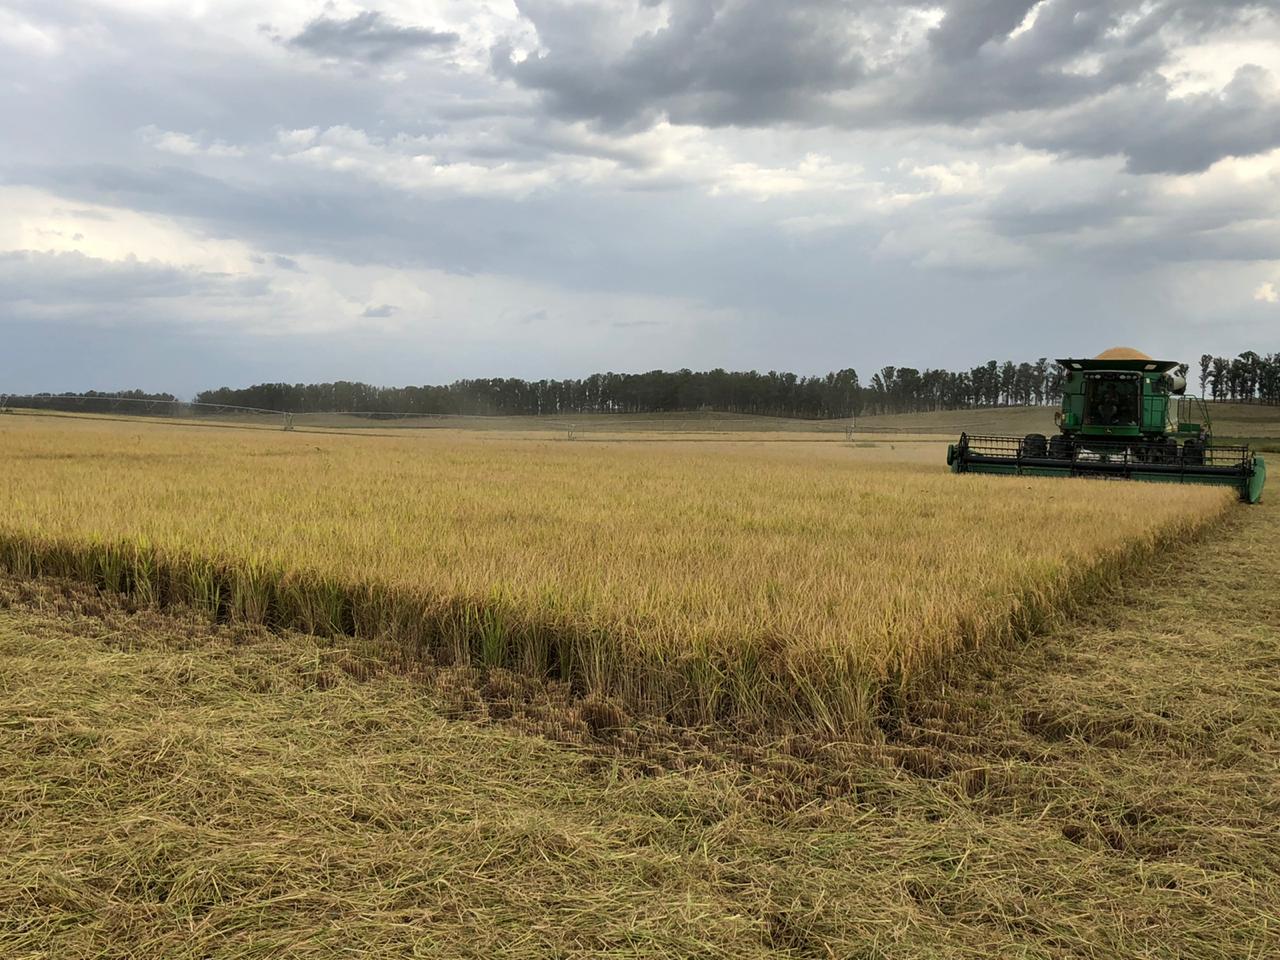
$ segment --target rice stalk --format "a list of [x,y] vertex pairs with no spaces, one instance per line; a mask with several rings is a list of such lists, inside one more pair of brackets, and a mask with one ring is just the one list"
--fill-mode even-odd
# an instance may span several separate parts
[[727,451],[648,443],[642,449],[434,435],[428,439],[347,438],[153,428],[122,444],[128,425],[46,420],[5,423],[0,478],[10,508],[0,514],[0,567],[17,574],[68,577],[151,604],[185,604],[213,618],[376,642],[406,658],[556,677],[583,697],[610,698],[684,722],[816,727],[836,732],[865,727],[895,703],[894,690],[964,650],[1003,645],[1041,629],[1067,606],[1154,552],[1191,536],[1230,507],[1229,493],[1213,488],[950,476],[940,469],[886,458],[851,461],[829,446]]

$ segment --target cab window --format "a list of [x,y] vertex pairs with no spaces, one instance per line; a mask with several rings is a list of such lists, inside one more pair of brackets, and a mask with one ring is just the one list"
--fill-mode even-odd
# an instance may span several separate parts
[[1086,384],[1085,421],[1087,425],[1110,426],[1137,426],[1140,415],[1141,387],[1139,380],[1125,380],[1099,379],[1090,381]]

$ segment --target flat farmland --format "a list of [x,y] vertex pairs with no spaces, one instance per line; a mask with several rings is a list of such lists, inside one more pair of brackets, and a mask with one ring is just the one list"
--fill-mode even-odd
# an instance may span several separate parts
[[0,485],[7,506],[0,521],[0,562],[14,574],[70,577],[149,602],[190,605],[214,618],[362,638],[409,660],[501,668],[562,681],[579,695],[609,698],[684,722],[724,721],[843,730],[871,723],[894,687],[938,666],[959,650],[1000,644],[1053,618],[1061,606],[1161,544],[1185,537],[1230,508],[1231,495],[1212,488],[1125,484],[1083,482],[950,476],[936,444],[752,443],[585,443],[436,431],[407,437],[358,437],[13,416],[0,423]]

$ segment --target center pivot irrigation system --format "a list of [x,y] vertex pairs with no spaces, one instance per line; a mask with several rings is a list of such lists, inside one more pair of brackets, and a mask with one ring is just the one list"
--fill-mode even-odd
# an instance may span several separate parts
[[1071,358],[1057,360],[1065,371],[1061,408],[1055,418],[1060,432],[1049,438],[1037,433],[1018,437],[972,436],[962,433],[957,443],[948,446],[947,461],[953,472],[1103,478],[1221,485],[1235,488],[1244,502],[1257,503],[1261,498],[1266,473],[1264,460],[1245,446],[1221,446],[1213,443],[1208,411],[1202,399],[1185,396],[1186,382],[1175,361],[1159,361],[1131,348],[1113,348],[1093,359]]

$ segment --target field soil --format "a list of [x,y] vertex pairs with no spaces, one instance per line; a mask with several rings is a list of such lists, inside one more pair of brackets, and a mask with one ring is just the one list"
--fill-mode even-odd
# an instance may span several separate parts
[[1237,508],[1208,535],[1117,579],[1090,608],[1019,648],[956,659],[949,674],[910,691],[899,721],[865,742],[743,740],[723,730],[666,728],[607,701],[574,701],[565,690],[492,669],[393,669],[348,642],[242,626],[215,626],[193,613],[159,613],[65,582],[0,579],[0,955],[7,957],[793,957],[1274,958],[1280,913],[1280,574],[1280,507]]

